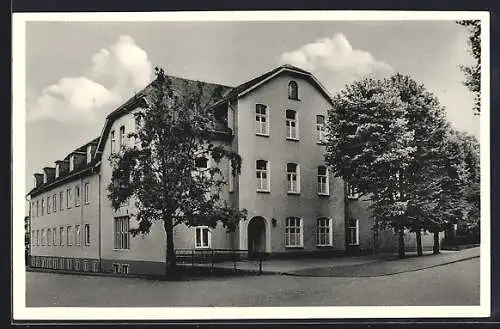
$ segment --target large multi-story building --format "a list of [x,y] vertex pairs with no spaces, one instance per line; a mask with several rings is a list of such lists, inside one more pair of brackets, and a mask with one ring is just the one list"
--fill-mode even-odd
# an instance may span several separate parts
[[[223,196],[235,207],[248,210],[248,219],[239,223],[235,232],[229,233],[221,226],[215,228],[175,226],[174,243],[175,248],[248,250],[250,256],[256,251],[277,256],[324,253],[334,254],[349,251],[389,250],[397,247],[393,232],[374,232],[367,201],[361,199],[340,179],[333,176],[324,161],[327,111],[332,107],[331,98],[326,90],[312,74],[296,67],[283,65],[235,87],[204,83],[202,87],[222,90],[220,97],[211,105],[221,123],[220,141],[240,154],[243,160],[240,176],[230,179]],[[135,142],[126,136],[135,129],[134,113],[148,106],[147,88],[126,102],[107,117],[101,136],[75,150],[51,167],[43,168],[43,173],[35,174],[35,188],[29,192],[31,207],[31,266],[87,271],[102,271],[126,274],[163,273],[165,261],[165,235],[162,223],[154,223],[150,235],[131,237],[129,230],[136,225],[132,215],[135,211],[133,201],[114,211],[107,196],[107,187],[111,180],[112,168],[108,159],[122,144]],[[200,82],[172,77],[173,85],[179,87]],[[221,162],[221,168],[228,178],[231,169],[228,162]],[[432,238],[424,234],[423,242],[425,248],[432,247]],[[407,245],[415,244],[407,239]]]

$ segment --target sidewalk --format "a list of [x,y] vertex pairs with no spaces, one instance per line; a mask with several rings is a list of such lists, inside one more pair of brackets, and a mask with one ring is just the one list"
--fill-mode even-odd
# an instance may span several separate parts
[[[366,277],[390,275],[400,273],[420,270],[423,269],[479,257],[479,247],[458,251],[442,250],[440,254],[434,255],[430,252],[424,252],[423,256],[417,257],[416,252],[408,252],[405,259],[399,259],[395,254],[387,254],[351,257],[340,257],[324,259],[274,259],[263,261],[262,266],[262,273],[269,274],[282,274],[300,276],[325,277]],[[259,272],[259,262],[238,262],[237,267],[239,271],[252,272]],[[215,264],[216,268],[232,269],[235,266],[233,262]]]

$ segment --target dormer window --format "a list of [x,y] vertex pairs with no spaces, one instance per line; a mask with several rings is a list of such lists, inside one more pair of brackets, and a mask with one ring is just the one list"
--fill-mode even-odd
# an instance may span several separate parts
[[60,165],[58,164],[56,164],[55,171],[55,178],[58,178],[60,174]]
[[69,161],[69,170],[70,172],[74,170],[74,155],[71,155]]
[[88,147],[87,145],[87,151],[86,149],[87,157],[87,164],[91,162],[92,158],[92,152],[91,154],[92,148],[90,144]]
[[294,81],[290,81],[288,85],[288,97],[289,99],[298,100],[298,84]]

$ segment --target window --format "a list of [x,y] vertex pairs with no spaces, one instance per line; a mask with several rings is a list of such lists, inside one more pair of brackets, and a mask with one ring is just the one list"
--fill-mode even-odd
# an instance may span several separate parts
[[228,184],[229,192],[234,192],[235,179],[236,179],[235,175],[233,175],[233,165],[232,160],[229,160],[228,163]]
[[71,155],[69,159],[69,170],[70,172],[74,170],[74,155]]
[[39,200],[37,200],[36,203],[36,216],[39,217]]
[[75,188],[75,205],[76,207],[80,206],[80,185],[76,185]]
[[120,126],[120,134],[119,139],[120,137],[119,141],[120,147],[121,149],[125,144],[125,126]]
[[294,81],[290,81],[288,85],[288,97],[289,99],[298,100],[298,86],[296,82]]
[[347,239],[349,245],[359,245],[359,220],[355,219],[350,219],[349,222],[348,231],[348,235]]
[[57,231],[57,228],[53,228],[52,231],[52,245],[55,246],[57,245],[56,235]]
[[114,249],[124,250],[128,250],[130,242],[129,229],[129,216],[124,216],[115,218],[114,227]]
[[65,236],[64,231],[64,227],[60,227],[59,230],[59,238],[60,246],[64,246],[64,242]]
[[286,170],[287,170],[288,192],[289,193],[300,193],[300,182],[299,165],[295,163],[287,163]]
[[318,143],[322,144],[326,142],[326,133],[325,116],[321,115],[317,115],[316,118],[316,123],[317,139],[317,143]]
[[266,106],[262,104],[257,104],[256,107],[256,120],[255,124],[256,134],[259,135],[263,135],[267,136],[269,135],[268,122],[268,113],[267,106]]
[[51,210],[51,197],[49,196],[47,196],[47,214],[50,214]]
[[197,157],[195,160],[195,165],[197,169],[201,171],[204,170],[208,169],[208,160],[206,157],[200,156],[202,157]]
[[329,185],[328,172],[328,168],[324,166],[319,166],[318,169],[317,177],[318,185],[318,194],[321,195],[329,195]]
[[89,204],[89,187],[90,187],[89,183],[85,183],[84,188],[84,202],[85,204]]
[[269,170],[268,161],[262,160],[257,160],[256,163],[256,169],[257,187],[257,191],[270,191],[270,187]]
[[195,248],[210,248],[211,237],[209,228],[205,226],[200,226],[195,228]]
[[60,174],[60,167],[59,163],[57,163],[55,169],[55,178],[58,178]]
[[41,213],[42,217],[44,215],[45,199],[42,198],[41,203]]
[[294,140],[298,139],[298,123],[296,111],[292,110],[286,110],[286,138],[289,139],[294,139]]
[[80,225],[75,225],[75,245],[79,246],[81,244],[81,240]]
[[298,217],[286,217],[285,236],[285,243],[286,247],[303,247],[303,236],[302,223],[302,219]]
[[120,273],[120,264],[118,264],[114,263],[113,265],[112,263],[113,273],[118,274]]
[[85,240],[85,245],[90,245],[91,241],[90,232],[90,226],[89,224],[85,224],[84,228]]
[[347,189],[348,199],[357,199],[359,197],[359,193],[357,189],[357,188],[352,185],[348,183],[347,184]]
[[87,160],[87,164],[91,162],[92,158],[92,152],[91,154],[92,149],[91,145],[88,145],[86,151]]
[[37,230],[36,233],[36,245],[39,246],[40,246],[40,230]]
[[71,246],[73,243],[74,238],[73,235],[72,226],[67,226],[67,246]]
[[129,274],[129,265],[127,264],[122,264],[121,267],[122,271],[120,272],[125,275]]
[[43,228],[41,231],[41,245],[44,246],[45,246],[45,231]]
[[51,242],[52,233],[50,228],[48,228],[47,231],[47,240],[46,238],[47,242],[47,246],[50,246],[51,245],[50,241]]
[[110,144],[110,152],[113,153],[114,153],[116,148],[115,141],[116,143],[115,136],[115,131],[113,131],[115,130],[111,131],[110,136],[111,136],[110,139],[111,143]]
[[63,211],[64,207],[63,204],[63,200],[64,192],[62,191],[59,192],[59,197],[60,211]]
[[332,244],[332,231],[333,233],[332,226],[332,220],[328,218],[319,218],[317,221],[317,245],[320,246],[331,246]]
[[71,191],[72,190],[68,188],[66,191],[67,192],[66,195],[66,200],[68,210],[70,207],[71,209],[72,196]]
[[30,207],[31,215],[30,213],[32,219],[33,218],[35,217],[35,203],[33,200],[31,203],[31,209]]

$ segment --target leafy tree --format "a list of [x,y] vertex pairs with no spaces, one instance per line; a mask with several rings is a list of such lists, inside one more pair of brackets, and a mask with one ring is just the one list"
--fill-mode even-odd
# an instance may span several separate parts
[[399,257],[405,257],[404,236],[404,229],[410,226],[406,215],[408,204],[405,195],[404,179],[402,179],[411,162],[415,149],[413,145],[414,133],[408,130],[405,115],[406,108],[399,95],[398,91],[389,80],[376,80],[368,78],[350,84],[333,98],[333,107],[329,113],[328,139],[326,159],[335,175],[342,178],[358,189],[361,195],[368,195],[371,200],[372,213],[376,223],[376,229],[392,227],[398,232],[399,239]]
[[[222,93],[219,88],[209,89],[201,82],[195,85],[184,82],[176,87],[162,69],[156,68],[156,75],[147,97],[149,106],[136,114],[137,131],[128,136],[138,141],[135,145],[126,145],[118,153],[111,155],[110,160],[113,168],[112,181],[108,187],[108,195],[115,210],[128,200],[134,200],[137,211],[135,215],[138,225],[131,230],[132,236],[149,234],[154,222],[162,221],[166,237],[166,275],[177,276],[173,234],[174,227],[182,224],[189,227],[203,225],[214,228],[219,222],[229,231],[234,231],[240,220],[246,219],[246,210],[236,210],[223,198],[223,188],[227,181],[218,165],[224,158],[231,162],[233,169],[231,175],[239,175],[242,159],[216,136],[217,124],[214,114],[209,109],[214,99]],[[200,171],[200,164],[208,160],[215,163],[204,171]]]
[[464,85],[474,94],[474,108],[475,114],[480,114],[480,96],[481,74],[481,20],[462,20],[457,22],[457,24],[464,26],[469,30],[469,38],[468,42],[469,50],[475,61],[474,65],[461,65],[460,67],[465,76]]
[[401,100],[405,105],[405,117],[407,121],[406,129],[415,133],[411,144],[416,148],[409,165],[404,174],[405,195],[408,202],[407,216],[409,217],[410,228],[416,235],[418,256],[423,254],[421,236],[421,230],[429,230],[437,237],[445,224],[444,219],[436,215],[435,208],[442,192],[439,182],[443,166],[443,146],[450,128],[446,118],[445,110],[434,95],[427,91],[423,84],[419,84],[409,76],[397,73],[390,77],[391,84],[398,90]]

